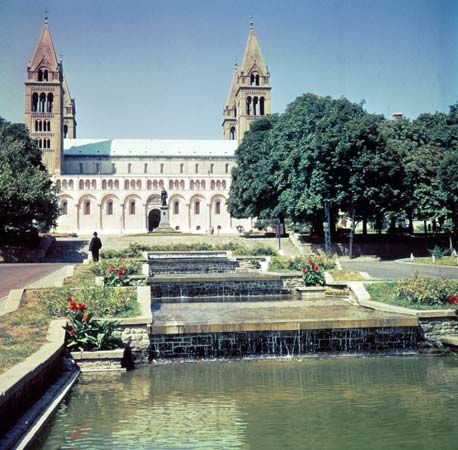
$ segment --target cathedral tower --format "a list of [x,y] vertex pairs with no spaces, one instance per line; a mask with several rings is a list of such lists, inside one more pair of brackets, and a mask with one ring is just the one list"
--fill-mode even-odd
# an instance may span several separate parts
[[[69,116],[74,131],[76,123],[74,119],[74,102],[70,97],[63,75],[62,64],[58,62],[48,25],[48,21],[46,17],[39,41],[27,68],[27,79],[25,83],[25,123],[31,135],[37,142],[42,151],[42,160],[51,175],[60,175],[62,170],[63,150],[64,102],[73,104],[72,112]],[[64,99],[64,94],[68,96],[69,101]]]
[[229,95],[225,105],[224,112],[223,129],[224,139],[236,139],[241,141],[244,135],[249,129],[252,122],[267,114],[271,114],[271,88],[269,82],[270,78],[270,74],[263,58],[254,27],[253,22],[251,22],[247,43],[241,66],[235,65]]

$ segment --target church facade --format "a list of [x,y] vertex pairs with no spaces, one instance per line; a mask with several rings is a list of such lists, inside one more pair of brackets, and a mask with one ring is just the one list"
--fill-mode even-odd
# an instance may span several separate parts
[[27,68],[25,116],[25,124],[41,149],[44,163],[57,186],[60,209],[56,232],[87,234],[97,231],[104,234],[144,233],[158,228],[161,220],[161,190],[167,189],[170,227],[174,230],[189,233],[229,234],[242,232],[251,228],[251,220],[231,218],[226,206],[231,182],[231,172],[236,163],[235,155],[238,139],[242,139],[252,122],[261,116],[271,113],[270,75],[261,52],[254,28],[251,23],[242,63],[235,66],[228,98],[223,110],[223,140],[97,139],[78,139],[75,100],[71,97],[62,62],[57,59],[47,20],[45,21],[39,41]]

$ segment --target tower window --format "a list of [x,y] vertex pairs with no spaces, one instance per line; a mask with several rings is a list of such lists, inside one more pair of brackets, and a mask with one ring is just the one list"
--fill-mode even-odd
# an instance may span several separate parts
[[264,97],[260,97],[260,115],[265,115],[265,99]]
[[130,215],[135,215],[136,213],[136,205],[135,201],[131,201],[130,203],[129,210]]
[[61,215],[67,215],[68,213],[68,205],[67,201],[63,201],[61,205]]
[[90,215],[91,213],[91,203],[90,201],[86,201],[84,204],[84,215]]
[[258,113],[258,97],[254,97],[253,100],[253,114],[255,117]]
[[219,215],[220,213],[221,215],[221,202],[219,201],[217,201],[215,205],[215,214]]
[[107,204],[107,215],[113,215],[113,203],[112,201],[108,201]]
[[45,93],[41,93],[39,98],[38,111],[39,112],[46,112],[46,95]]
[[43,71],[40,69],[38,72],[38,81],[43,81]]
[[179,201],[175,201],[174,204],[174,214],[177,215],[179,214]]
[[251,114],[251,100],[252,100],[250,96],[248,96],[246,100],[246,114],[249,115]]
[[67,138],[68,130],[68,126],[65,124],[63,128],[64,136],[64,138]]
[[255,82],[256,86],[259,86],[260,82],[260,79],[259,74],[256,74],[255,78]]
[[196,201],[195,204],[195,206],[194,211],[195,215],[199,215],[200,213],[200,201]]
[[250,85],[254,85],[255,81],[255,75],[252,73],[250,77]]
[[235,140],[236,138],[236,131],[235,127],[231,127],[230,132],[230,140]]
[[46,107],[47,112],[52,112],[53,104],[53,97],[54,97],[52,93],[48,93],[47,98],[47,109]]
[[31,106],[32,112],[36,112],[38,109],[38,93],[34,92],[32,95],[32,102]]

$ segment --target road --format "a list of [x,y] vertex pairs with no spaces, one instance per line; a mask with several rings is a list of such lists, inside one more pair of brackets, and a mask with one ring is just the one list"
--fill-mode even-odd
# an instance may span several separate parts
[[451,267],[437,266],[421,265],[406,263],[401,263],[394,261],[363,261],[359,262],[357,260],[349,262],[347,261],[341,263],[341,265],[344,270],[358,271],[364,271],[374,278],[395,280],[409,277],[413,275],[414,271],[417,271],[420,276],[424,277],[441,278],[458,279],[458,268]]
[[66,265],[61,263],[56,264],[54,263],[16,263],[14,264],[0,264],[0,299],[6,297],[11,289],[22,288],[48,275]]

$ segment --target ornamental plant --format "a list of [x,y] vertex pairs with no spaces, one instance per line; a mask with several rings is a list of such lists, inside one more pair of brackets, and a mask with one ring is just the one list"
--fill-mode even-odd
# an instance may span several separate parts
[[124,286],[128,285],[127,276],[128,272],[126,268],[118,266],[112,263],[107,269],[107,271],[104,280],[106,286],[114,287],[119,286]]
[[306,263],[302,268],[304,285],[307,286],[324,286],[325,282],[323,269],[317,264],[310,259]]
[[68,305],[68,316],[69,322],[63,327],[66,331],[66,347],[72,351],[93,350],[107,350],[115,348],[119,346],[119,338],[112,335],[118,323],[115,321],[101,321],[94,319],[92,314],[87,312],[86,306],[82,303],[78,303],[70,296],[67,297]]

